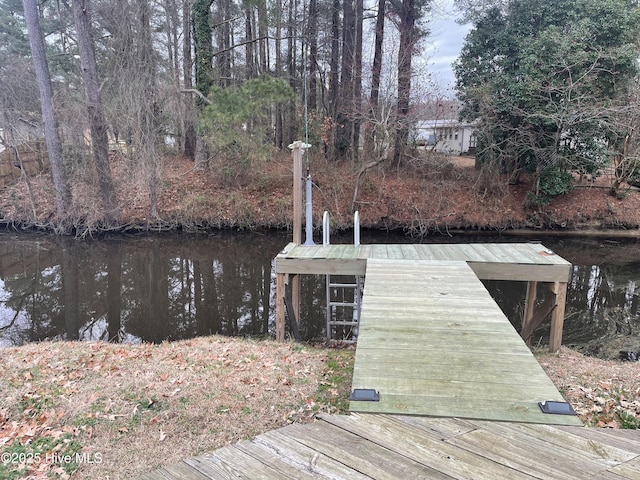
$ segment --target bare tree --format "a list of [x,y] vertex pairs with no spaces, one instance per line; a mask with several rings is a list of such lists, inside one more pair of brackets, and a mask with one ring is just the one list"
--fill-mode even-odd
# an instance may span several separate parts
[[71,193],[62,158],[62,154],[58,132],[58,127],[53,105],[53,92],[48,64],[46,59],[44,41],[39,20],[36,0],[23,0],[24,12],[40,95],[42,114],[45,132],[45,136],[55,191],[56,211],[58,219],[56,230],[61,233],[67,230],[68,217],[71,206]]
[[[183,24],[183,84],[185,89],[192,89],[193,85],[192,70],[193,66],[192,49],[192,43],[191,0],[183,0],[182,20]],[[190,97],[185,97],[184,104],[184,133],[185,137],[184,142],[184,151],[185,155],[192,159],[195,159],[196,145],[196,139],[195,112],[193,106],[193,101]]]
[[409,110],[411,94],[412,61],[416,46],[419,40],[426,32],[417,27],[423,13],[429,6],[430,0],[389,0],[397,20],[397,24],[400,34],[400,42],[398,54],[397,79],[397,121],[393,161],[391,166],[398,167],[404,155],[408,140],[409,128],[407,117]]
[[377,132],[376,126],[377,124],[376,119],[379,118],[379,98],[381,81],[382,63],[382,57],[384,37],[386,0],[378,0],[378,8],[376,16],[374,50],[374,54],[372,68],[369,120],[367,124],[369,131],[368,139],[365,142],[364,148],[366,157],[371,157],[374,152],[374,146],[376,142]]
[[109,223],[116,219],[119,215],[116,195],[109,164],[107,125],[104,114],[98,77],[94,43],[91,28],[91,18],[89,10],[89,0],[72,0],[72,7],[80,56],[82,75],[86,98],[86,103],[89,119],[94,162],[104,211],[105,220]]

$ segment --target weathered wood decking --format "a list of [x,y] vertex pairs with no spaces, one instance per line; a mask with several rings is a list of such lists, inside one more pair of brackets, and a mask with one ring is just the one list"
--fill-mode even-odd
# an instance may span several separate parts
[[533,312],[538,283],[547,284],[555,300],[548,304],[551,314],[550,350],[557,351],[561,345],[567,284],[572,264],[538,243],[441,244],[387,244],[357,245],[301,245],[291,242],[275,257],[275,268],[277,276],[277,297],[276,336],[279,341],[284,340],[285,327],[284,318],[284,288],[290,277],[302,274],[365,275],[367,260],[371,258],[380,259],[397,259],[431,261],[457,261],[466,262],[480,280],[500,280],[523,281],[528,283],[528,293],[526,315],[523,321],[525,328],[538,320]]
[[486,479],[490,480],[549,479],[556,480],[604,479],[619,480],[640,478],[640,433],[627,431],[614,431],[594,428],[496,422],[469,420],[362,414],[353,414],[348,416],[321,416],[318,422],[305,425],[292,425],[260,435],[251,441],[246,441],[140,476],[139,480],[180,479],[248,479],[389,479]]
[[[528,293],[535,292],[538,281],[549,284],[554,295],[551,340],[552,350],[560,347],[566,287],[571,265],[539,244],[304,246],[290,243],[275,259],[277,277],[278,339],[284,339],[283,304],[284,288],[291,275],[306,274],[366,275],[353,381],[353,388],[371,388],[380,392],[380,402],[351,401],[351,410],[363,412],[345,416],[321,416],[319,421],[309,425],[292,425],[140,477],[144,479],[345,479],[439,478],[444,479],[640,479],[640,435],[563,425],[581,425],[576,417],[541,414],[537,401],[563,400],[524,343],[478,279],[516,280],[529,282]],[[535,298],[528,298],[526,312],[531,320]]]
[[366,264],[366,277],[352,387],[380,391],[380,401],[351,401],[350,411],[452,417],[536,423],[582,425],[576,416],[542,414],[538,401],[563,401],[562,397],[518,334],[466,262],[455,261],[395,260],[370,258]]

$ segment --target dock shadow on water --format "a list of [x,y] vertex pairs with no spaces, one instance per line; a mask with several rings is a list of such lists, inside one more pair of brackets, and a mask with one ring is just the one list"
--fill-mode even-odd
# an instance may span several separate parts
[[[183,339],[201,335],[218,334],[237,336],[275,336],[275,276],[272,263],[274,256],[291,240],[284,234],[229,233],[208,235],[115,236],[98,240],[80,240],[40,235],[0,234],[0,346],[18,345],[48,339],[93,340],[134,343]],[[637,242],[543,239],[544,244],[574,264],[569,285],[563,342],[588,354],[608,358],[617,358],[620,351],[640,352],[640,247]],[[325,334],[325,278],[320,276],[301,276],[301,333],[305,339],[323,339]],[[485,282],[486,287],[518,330],[520,325],[526,286],[518,282]],[[428,237],[430,243],[496,242],[517,241],[511,238]],[[371,235],[362,242],[411,243],[411,238]],[[549,328],[548,323],[535,332],[532,344],[546,344]],[[335,243],[350,243],[347,237]]]

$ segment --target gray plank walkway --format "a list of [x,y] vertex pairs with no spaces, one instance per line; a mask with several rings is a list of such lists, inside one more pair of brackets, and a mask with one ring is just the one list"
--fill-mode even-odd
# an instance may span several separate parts
[[305,425],[292,425],[260,435],[251,441],[246,441],[142,475],[139,480],[180,479],[250,479],[420,479],[487,479],[491,480],[544,479],[606,479],[640,479],[640,433],[612,431],[592,428],[464,420],[452,418],[426,418],[411,416],[353,414],[348,416],[321,416],[317,422]]
[[368,258],[449,261],[466,261],[480,279],[552,282],[567,282],[572,264],[538,243],[452,244],[414,244],[330,245],[326,246],[318,245],[309,246],[290,243],[275,258],[276,273],[307,274],[331,274],[364,275]]
[[564,401],[561,395],[535,359],[529,349],[466,262],[369,259],[366,268],[366,276],[352,384],[353,388],[374,389],[380,393],[380,402],[352,401],[349,410],[362,412],[467,418],[503,421],[582,425],[576,416],[542,414],[537,402],[549,400]]

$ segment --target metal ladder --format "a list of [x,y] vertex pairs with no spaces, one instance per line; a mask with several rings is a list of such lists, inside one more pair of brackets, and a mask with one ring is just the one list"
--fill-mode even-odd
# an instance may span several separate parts
[[[361,311],[361,303],[364,281],[364,276],[347,277],[343,276],[336,278],[326,274],[326,325],[327,341],[336,340],[349,343],[356,342]],[[329,245],[329,213],[325,211],[323,217],[323,246]],[[354,218],[354,245],[360,245],[360,236],[359,213],[355,211]]]

